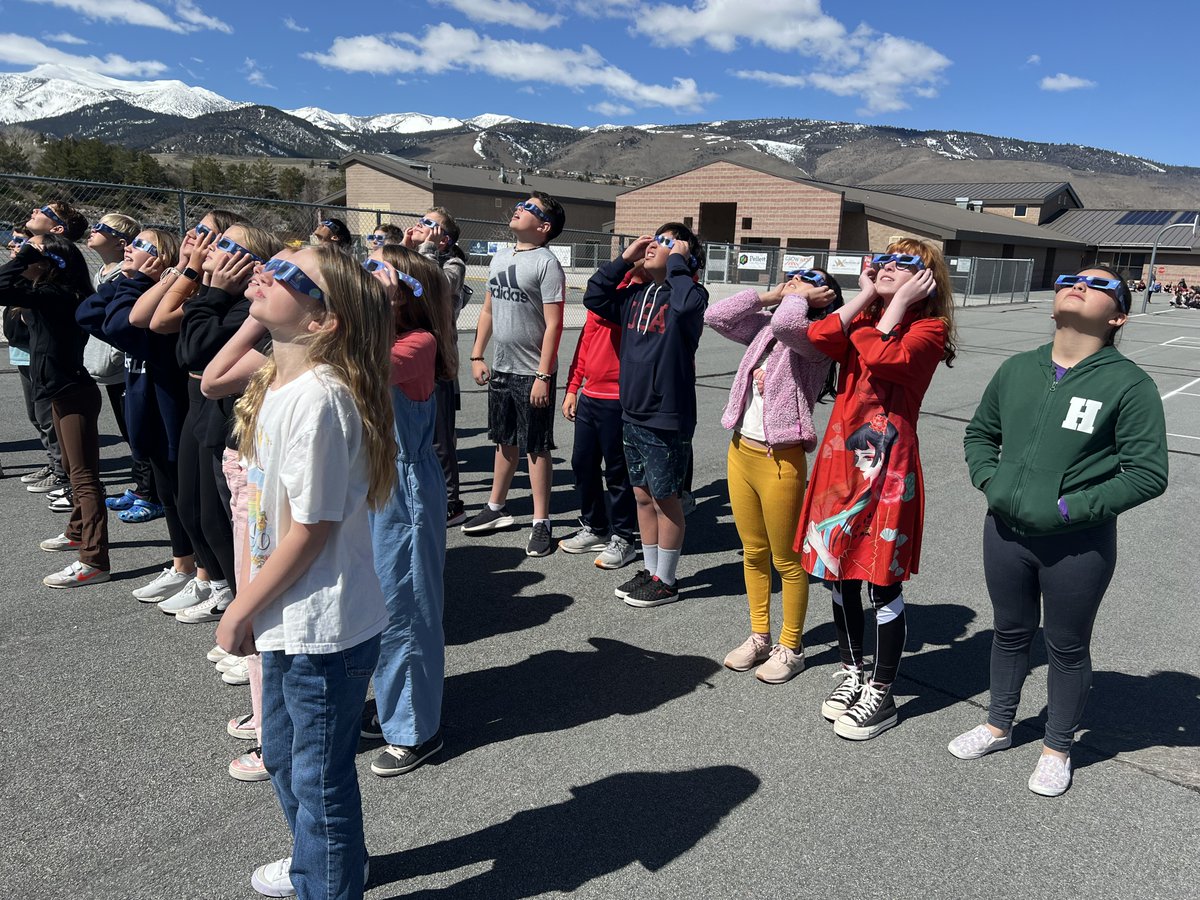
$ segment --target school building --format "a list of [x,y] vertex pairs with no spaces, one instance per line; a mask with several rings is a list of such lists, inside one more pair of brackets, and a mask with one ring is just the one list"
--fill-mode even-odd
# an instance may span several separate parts
[[[612,231],[616,197],[621,187],[576,180],[545,177],[516,171],[422,162],[388,154],[352,153],[338,161],[346,177],[345,207],[401,213],[421,213],[434,206],[444,206],[457,218],[507,223],[513,206],[536,189],[552,196],[565,208],[567,229],[597,232]],[[373,217],[369,223],[348,222],[353,232],[360,233],[376,226]]]
[[[1181,278],[1191,285],[1200,284],[1200,227],[1194,237],[1190,226],[1199,214],[1192,210],[1159,210],[1080,209],[1066,211],[1052,224],[1056,230],[1082,241],[1087,245],[1086,260],[1128,272],[1131,278],[1159,281],[1165,285],[1175,285]],[[1154,274],[1148,270],[1155,239],[1159,239]]]
[[1037,225],[1047,224],[1066,210],[1082,208],[1084,204],[1069,182],[994,182],[988,183],[880,184],[869,184],[862,186],[870,190],[944,203],[953,204],[964,209],[1013,218]]
[[[781,174],[742,163],[716,161],[618,194],[616,205],[615,231],[626,234],[650,233],[665,221],[679,221],[698,231],[706,242],[803,250],[878,251],[899,237],[919,237],[938,244],[947,256],[1033,260],[1032,288],[1049,287],[1059,272],[1077,270],[1087,249],[1083,241],[1036,222],[1045,206],[1052,206],[1064,195],[1068,204],[1079,201],[1069,186],[1055,194],[1024,191],[1009,192],[1009,198],[1018,197],[1032,203],[1031,195],[1042,197],[1033,213],[1018,217],[1013,202],[1011,214],[987,215],[987,200],[979,207],[862,187],[854,187]],[[964,195],[952,189],[946,193],[953,199]]]

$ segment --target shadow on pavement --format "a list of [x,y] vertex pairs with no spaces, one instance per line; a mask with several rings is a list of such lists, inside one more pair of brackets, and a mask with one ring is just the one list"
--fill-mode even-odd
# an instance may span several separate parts
[[521,662],[454,675],[446,679],[444,699],[446,738],[445,751],[439,762],[479,748],[527,735],[562,731],[617,715],[632,716],[645,713],[694,691],[721,668],[708,657],[653,652],[618,640],[592,637],[590,651],[550,650],[532,655]]
[[443,624],[447,645],[464,645],[498,635],[541,626],[569,607],[575,601],[565,593],[553,592],[528,596],[516,596],[522,591],[545,580],[546,574],[532,569],[522,570],[515,568],[527,557],[524,549],[525,535],[511,528],[512,546],[473,545],[448,548],[445,569],[445,605]]
[[1200,744],[1200,677],[1177,671],[1158,671],[1145,676],[1108,671],[1098,671],[1093,674],[1092,688],[1080,727],[1088,732],[1076,742],[1078,746],[1091,752],[1073,756],[1074,768],[1082,768],[1095,762],[1111,759],[1118,754],[1153,748],[1195,748]]
[[761,780],[747,769],[733,766],[717,766],[678,772],[632,772],[613,775],[587,785],[571,788],[571,800],[514,814],[511,818],[479,831],[413,849],[371,858],[373,884],[386,884],[488,863],[488,869],[449,886],[398,894],[410,900],[421,898],[515,900],[554,892],[571,893],[595,878],[616,872],[635,862],[654,873],[692,849],[729,814],[757,791]]

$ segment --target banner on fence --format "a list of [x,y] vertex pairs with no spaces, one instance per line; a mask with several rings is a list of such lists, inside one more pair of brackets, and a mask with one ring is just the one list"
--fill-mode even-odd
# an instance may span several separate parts
[[549,248],[557,258],[560,264],[565,268],[570,268],[572,265],[572,246],[568,244],[566,245],[552,245]]
[[754,270],[765,270],[767,267],[768,253],[751,252],[749,253],[740,253],[738,257],[738,267],[741,269]]
[[863,261],[865,257],[857,255],[830,255],[827,269],[830,274],[834,274],[859,275],[862,270]]
[[783,258],[782,270],[786,272],[801,269],[812,269],[815,264],[815,256],[811,255],[786,254]]

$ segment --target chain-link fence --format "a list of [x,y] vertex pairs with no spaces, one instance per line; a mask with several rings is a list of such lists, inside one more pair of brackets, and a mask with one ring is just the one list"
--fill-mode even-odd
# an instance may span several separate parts
[[[365,254],[364,236],[385,223],[404,229],[416,223],[425,211],[399,212],[189,191],[15,175],[0,175],[0,235],[6,239],[8,227],[26,222],[31,210],[53,199],[64,199],[93,222],[108,212],[123,212],[144,224],[183,233],[212,209],[232,210],[291,244],[305,243],[321,221],[332,216],[344,221],[355,238],[357,249]],[[854,290],[868,251],[812,250],[754,245],[706,244],[707,263],[702,277],[707,284],[769,288],[790,269],[819,267],[828,270],[846,290]],[[956,301],[963,305],[1028,301],[1033,271],[1033,260],[949,257]],[[567,228],[551,245],[566,272],[568,292],[566,325],[577,328],[584,319],[580,299],[587,281],[598,265],[621,252],[634,236]],[[511,240],[507,215],[494,221],[456,218],[461,230],[459,244],[468,257],[467,279],[478,299],[464,310],[458,324],[466,330],[475,326],[492,255]],[[85,249],[90,265],[98,268],[99,258]]]
[[[820,268],[828,271],[845,291],[857,291],[859,276],[873,252],[840,250],[785,248],[757,245],[706,244],[705,284],[733,284],[764,288],[778,283],[785,272],[803,268]],[[1000,259],[954,256],[947,258],[956,305],[989,305],[995,303],[1026,302],[1029,298],[1035,262],[1031,259]]]

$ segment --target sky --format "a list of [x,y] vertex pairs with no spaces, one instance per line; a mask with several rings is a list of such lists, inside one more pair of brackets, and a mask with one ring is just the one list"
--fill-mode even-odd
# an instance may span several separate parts
[[41,62],[59,62],[126,79],[175,78],[234,99],[292,109],[309,105],[356,115],[409,112],[465,118],[487,112],[571,125],[677,123],[784,116],[989,134],[1026,140],[1087,144],[1179,165],[1200,165],[1193,69],[1173,30],[1198,20],[1193,0],[1146,0],[1140,4],[1074,3],[1010,0],[1007,4],[804,0],[692,0],[675,4],[644,0],[419,0],[337,3],[294,0],[286,3],[215,0],[0,0],[0,71],[24,71]]

